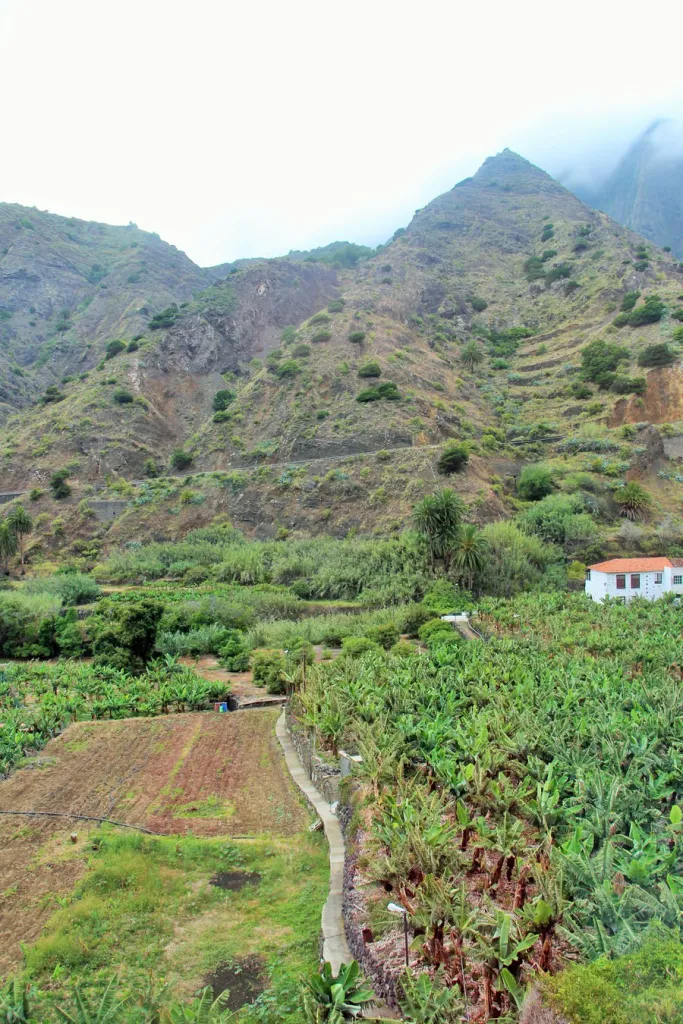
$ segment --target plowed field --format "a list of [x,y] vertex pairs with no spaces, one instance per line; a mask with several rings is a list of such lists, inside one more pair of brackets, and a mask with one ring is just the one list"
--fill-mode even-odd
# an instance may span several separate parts
[[[287,771],[274,732],[278,708],[219,715],[206,713],[74,724],[44,748],[32,767],[24,767],[0,783],[0,809],[80,813],[142,825],[160,832],[209,836],[292,835],[303,830],[310,817],[297,795]],[[0,815],[0,977],[19,960],[19,943],[36,939],[46,919],[57,906],[56,897],[70,892],[85,868],[80,849],[87,848],[90,825],[81,821]],[[75,845],[70,838],[72,832],[78,835]]]

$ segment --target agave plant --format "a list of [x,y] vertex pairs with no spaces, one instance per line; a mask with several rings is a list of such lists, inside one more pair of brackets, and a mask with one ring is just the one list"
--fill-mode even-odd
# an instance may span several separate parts
[[325,962],[320,973],[304,980],[304,1002],[308,1021],[314,1024],[342,1024],[346,1021],[360,1017],[364,1008],[370,1006],[374,998],[372,991],[363,987],[358,963],[354,960],[349,965],[341,964],[338,973],[334,975],[330,962]]

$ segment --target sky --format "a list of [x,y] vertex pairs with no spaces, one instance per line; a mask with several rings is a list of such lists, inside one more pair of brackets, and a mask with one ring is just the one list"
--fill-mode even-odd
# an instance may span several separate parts
[[277,255],[343,238],[371,245],[385,240],[421,206],[474,171],[486,157],[508,146],[553,173],[585,177],[604,172],[651,119],[683,112],[680,39],[683,15],[675,0],[651,0],[641,20],[615,0],[575,0],[570,6],[520,0],[515,4],[385,0],[257,2],[226,0],[0,0],[0,95],[3,99],[0,200],[113,224],[133,222],[174,244],[203,266],[245,257]]

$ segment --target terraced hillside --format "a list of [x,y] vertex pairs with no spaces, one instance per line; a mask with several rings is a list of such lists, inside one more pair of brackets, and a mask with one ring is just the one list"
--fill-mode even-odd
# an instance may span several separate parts
[[[375,256],[349,269],[287,259],[249,262],[184,305],[147,320],[144,337],[71,382],[8,423],[2,459],[2,491],[43,489],[35,511],[55,513],[46,485],[53,469],[68,468],[73,493],[59,508],[68,525],[61,535],[82,544],[94,525],[77,508],[96,486],[100,497],[123,497],[130,503],[103,542],[153,532],[177,535],[222,511],[250,532],[392,529],[402,524],[416,496],[436,486],[438,448],[448,437],[469,440],[473,450],[467,470],[454,478],[479,520],[499,517],[512,507],[511,486],[524,461],[559,458],[567,471],[587,470],[606,480],[667,472],[660,434],[622,435],[622,424],[673,423],[683,416],[681,378],[676,358],[683,298],[683,274],[676,260],[584,204],[542,171],[508,150],[486,161],[477,174],[431,202]],[[619,373],[600,383],[581,380],[581,351],[596,339],[619,346]],[[665,366],[638,367],[645,348],[666,343]],[[677,505],[677,485],[657,482],[663,513]],[[591,455],[602,447],[615,454],[599,466]],[[61,550],[59,538],[47,546]]]

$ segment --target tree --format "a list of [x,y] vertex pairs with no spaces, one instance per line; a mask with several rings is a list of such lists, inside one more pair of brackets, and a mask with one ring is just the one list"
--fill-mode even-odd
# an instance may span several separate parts
[[71,488],[67,481],[68,477],[68,471],[66,468],[54,471],[49,481],[53,498],[59,500],[68,497],[71,493]]
[[542,499],[553,491],[554,487],[553,477],[549,468],[539,464],[526,466],[517,480],[517,491],[520,497],[529,501],[536,501]]
[[460,355],[461,362],[471,370],[483,363],[484,359],[484,353],[478,344],[474,341],[469,341],[463,348]]
[[445,446],[438,461],[438,470],[441,475],[449,475],[463,470],[469,461],[471,451],[471,447],[469,443],[465,441],[450,441]]
[[467,580],[467,589],[472,590],[475,577],[481,572],[486,562],[489,550],[488,543],[474,524],[465,524],[460,531],[453,554],[453,567]]
[[641,485],[634,481],[630,481],[614,492],[614,501],[619,506],[619,514],[632,521],[644,517],[651,506],[651,499],[649,494]]
[[436,558],[442,558],[447,570],[453,549],[457,539],[466,509],[464,500],[452,490],[446,488],[433,495],[426,497],[414,507],[412,519],[417,529],[426,539],[433,565]]
[[164,610],[162,603],[148,599],[115,605],[103,602],[96,621],[93,615],[93,652],[96,664],[107,665],[136,674],[142,672],[153,655],[158,625]]
[[33,528],[33,519],[20,502],[13,508],[8,517],[8,521],[9,525],[17,537],[20,551],[20,562],[23,569],[24,564],[24,538],[32,532]]
[[5,573],[9,576],[9,559],[16,553],[18,545],[17,536],[11,527],[7,518],[0,520],[0,560],[2,560]]

